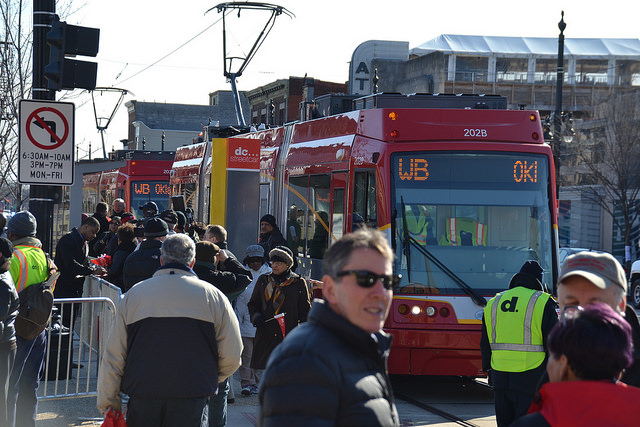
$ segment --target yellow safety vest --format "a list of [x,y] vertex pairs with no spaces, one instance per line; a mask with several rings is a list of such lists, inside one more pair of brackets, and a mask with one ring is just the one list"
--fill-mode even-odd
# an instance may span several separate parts
[[407,229],[411,237],[419,244],[423,246],[427,244],[427,238],[429,233],[429,229],[432,225],[432,221],[421,208],[419,215],[416,217],[410,206],[405,207]]
[[49,278],[49,267],[47,258],[42,249],[32,246],[18,245],[14,247],[13,256],[11,260],[10,273],[18,292],[33,284],[41,283]]
[[507,372],[524,372],[540,366],[545,357],[542,333],[542,322],[545,306],[550,296],[546,293],[529,289],[524,287],[516,287],[500,293],[490,300],[484,309],[485,324],[492,352],[491,361],[492,369]]
[[475,220],[470,218],[461,217],[459,218],[449,218],[447,221],[447,227],[446,236],[442,237],[439,243],[441,245],[462,246],[464,242],[462,241],[461,232],[465,232],[471,234],[471,246],[486,246],[487,234],[487,228],[485,224],[479,223]]

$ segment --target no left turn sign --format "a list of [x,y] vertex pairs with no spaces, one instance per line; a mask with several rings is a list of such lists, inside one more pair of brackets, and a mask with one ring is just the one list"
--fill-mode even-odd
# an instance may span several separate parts
[[33,184],[62,185],[72,185],[74,170],[74,117],[75,107],[73,103],[36,100],[22,100],[20,104],[19,125],[19,150],[18,179],[20,183]]

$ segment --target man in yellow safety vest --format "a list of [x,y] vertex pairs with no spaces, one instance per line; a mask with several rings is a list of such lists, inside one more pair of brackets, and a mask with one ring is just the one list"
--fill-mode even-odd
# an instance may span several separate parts
[[[28,426],[35,425],[37,410],[37,392],[41,370],[44,365],[44,360],[46,345],[46,329],[33,339],[27,339],[17,336],[17,352],[9,383],[9,389],[7,402],[9,422],[9,426]],[[7,235],[14,248],[13,256],[11,260],[10,273],[18,292],[31,285],[41,283],[49,278],[49,266],[47,257],[42,248],[42,244],[36,236],[37,223],[35,218],[29,211],[22,211],[15,214],[9,221],[7,227]]]
[[547,355],[546,340],[552,328],[558,321],[556,304],[549,294],[543,292],[542,279],[542,269],[536,261],[526,261],[519,272],[512,277],[508,290],[499,293],[489,301],[484,309],[481,344],[483,370],[489,374],[490,383],[493,384],[497,426],[508,426],[518,417],[525,414],[534,397],[538,383],[545,373]]

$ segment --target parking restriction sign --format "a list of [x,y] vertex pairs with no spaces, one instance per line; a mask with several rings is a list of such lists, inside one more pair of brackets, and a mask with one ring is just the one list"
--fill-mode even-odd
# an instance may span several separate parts
[[18,181],[23,184],[72,185],[74,172],[74,119],[75,107],[73,103],[36,100],[21,100],[20,104],[19,121],[19,146]]

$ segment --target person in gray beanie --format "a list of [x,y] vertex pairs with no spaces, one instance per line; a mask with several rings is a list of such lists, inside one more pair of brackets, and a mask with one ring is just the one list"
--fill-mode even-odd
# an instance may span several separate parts
[[[39,385],[40,369],[43,364],[46,347],[46,330],[42,331],[39,335],[31,339],[22,338],[20,329],[16,329],[16,336],[17,349],[13,367],[9,381],[9,387],[6,400],[7,404],[8,425],[34,425],[37,412],[37,392]],[[11,259],[10,273],[18,293],[30,286],[43,282],[49,278],[49,263],[46,255],[41,248],[42,244],[36,237],[37,222],[34,216],[28,211],[22,211],[15,214],[9,221],[7,225],[7,235],[13,246],[13,255]]]
[[37,228],[37,222],[35,217],[28,211],[21,211],[12,216],[7,225],[7,233],[13,233],[15,236],[20,237],[35,236]]

